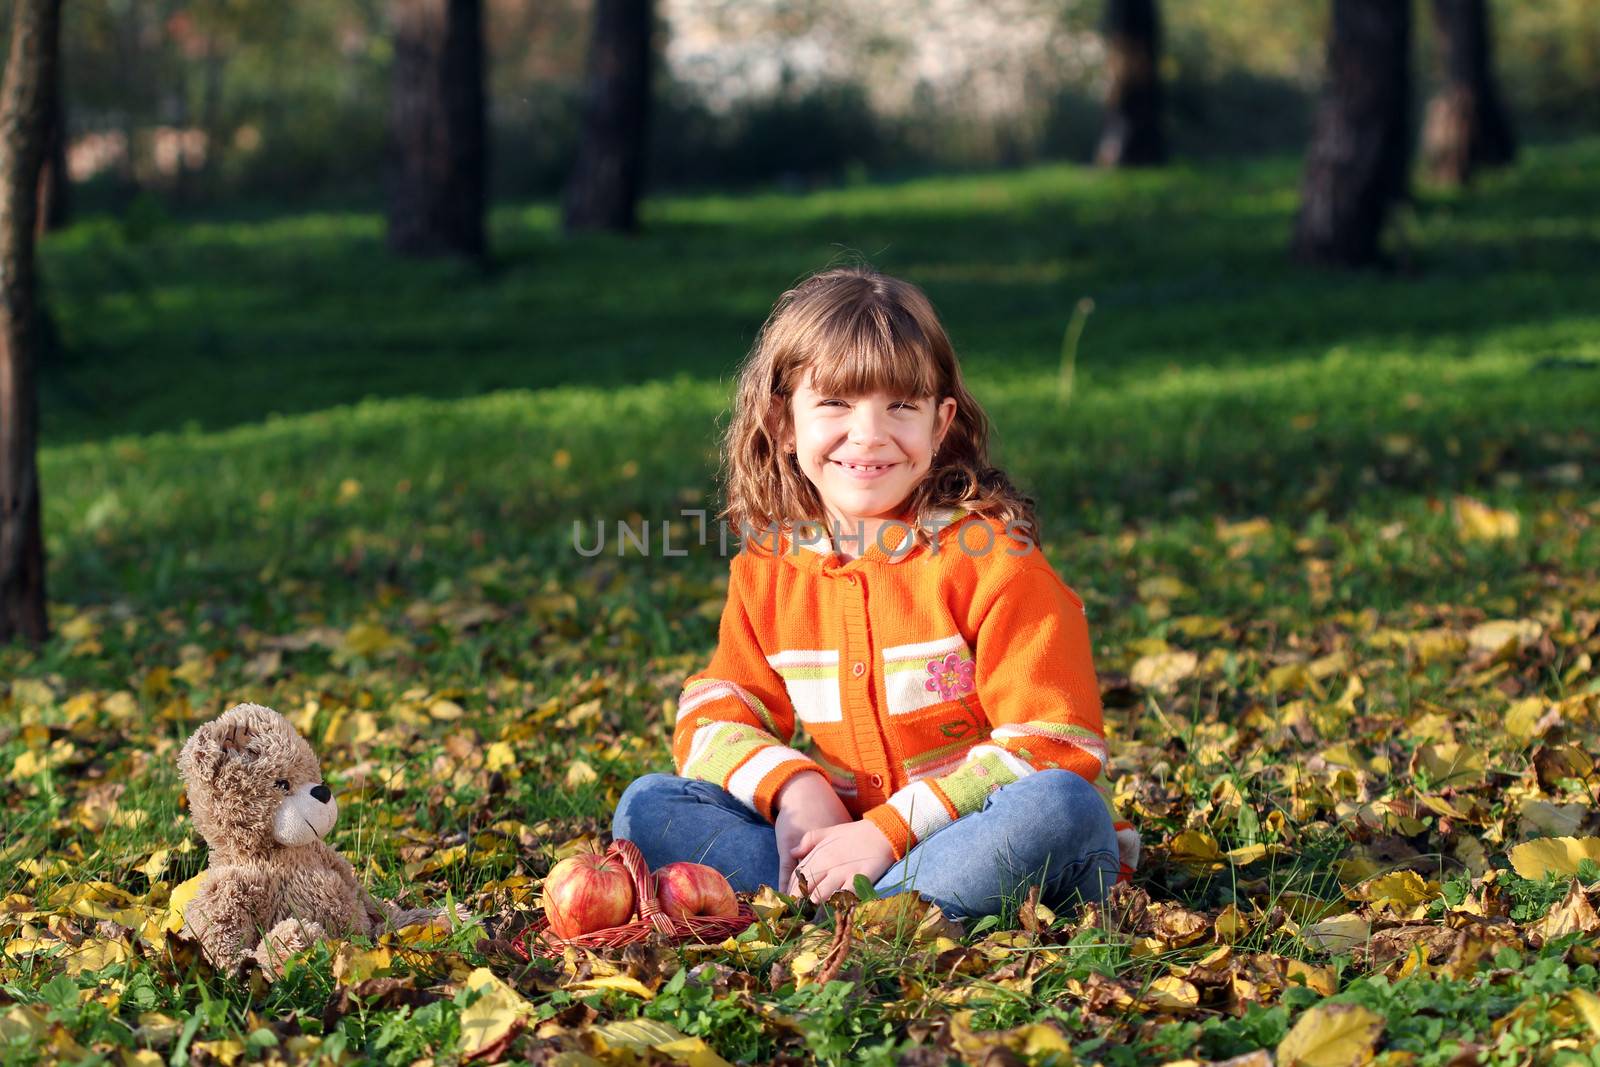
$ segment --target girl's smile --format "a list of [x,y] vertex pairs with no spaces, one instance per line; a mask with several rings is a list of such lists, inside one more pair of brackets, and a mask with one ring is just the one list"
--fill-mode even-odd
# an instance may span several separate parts
[[869,481],[883,475],[898,464],[854,464],[843,461],[829,461],[842,469],[848,474],[859,481]]

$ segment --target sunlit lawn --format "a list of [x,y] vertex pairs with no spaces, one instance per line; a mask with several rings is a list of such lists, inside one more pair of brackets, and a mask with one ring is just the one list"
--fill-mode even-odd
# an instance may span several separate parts
[[[654,200],[640,238],[562,241],[547,204],[500,209],[489,270],[388,261],[376,217],[344,215],[149,225],[87,219],[44,249],[59,351],[45,372],[43,469],[55,639],[40,651],[0,650],[0,860],[0,1035],[13,1059],[146,1049],[164,1062],[363,1051],[381,1061],[453,1060],[473,1050],[465,975],[484,964],[525,996],[531,1018],[511,1057],[548,1045],[615,1060],[614,1022],[642,1014],[703,1040],[723,1058],[888,1062],[920,1043],[928,1062],[1070,1042],[1085,1063],[1234,1056],[1344,1023],[1377,1048],[1430,1065],[1482,1050],[1507,1063],[1546,1048],[1588,1049],[1594,954],[1568,884],[1513,874],[1506,854],[1525,837],[1593,834],[1595,658],[1600,656],[1600,314],[1594,143],[1532,151],[1523,167],[1460,195],[1426,191],[1404,220],[1406,273],[1342,277],[1293,269],[1284,257],[1297,168],[1277,162],[1121,176],[1063,167],[811,194]],[[1049,557],[1088,603],[1123,804],[1150,847],[1132,894],[1106,913],[1064,914],[1027,933],[1015,915],[946,943],[867,923],[838,981],[808,981],[831,919],[777,908],[757,944],[524,970],[476,947],[484,928],[391,963],[388,991],[352,985],[382,960],[333,944],[269,992],[219,979],[154,932],[172,888],[203,868],[172,763],[187,731],[236,700],[261,700],[297,718],[319,749],[344,813],[336,842],[378,893],[416,903],[460,899],[497,934],[523,921],[556,849],[608,828],[615,797],[635,774],[669,768],[670,701],[712,648],[726,563],[710,544],[680,558],[615,554],[615,524],[676,520],[675,546],[692,540],[693,510],[712,504],[715,437],[736,363],[784,286],[849,251],[924,285],[941,311],[999,434],[995,456],[1040,503]],[[1058,397],[1061,332],[1080,298],[1094,300],[1069,398]],[[573,521],[610,525],[609,552],[589,560],[572,549]],[[653,994],[567,988],[612,966]]]

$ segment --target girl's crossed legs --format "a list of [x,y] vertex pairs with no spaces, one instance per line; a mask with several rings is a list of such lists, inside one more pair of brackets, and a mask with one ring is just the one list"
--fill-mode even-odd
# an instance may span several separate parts
[[[951,918],[966,920],[999,913],[1007,901],[1018,901],[1031,883],[1041,885],[1040,901],[1053,909],[1070,906],[1075,897],[1099,902],[1119,874],[1119,855],[1112,823],[1103,798],[1087,780],[1068,770],[1042,770],[992,792],[982,809],[955,821],[915,847],[881,877],[874,888],[880,895],[911,890],[936,903]],[[652,870],[677,860],[702,863],[720,870],[738,892],[751,892],[777,881],[779,865],[774,827],[714,783],[664,774],[650,774],[633,781],[620,799],[612,823],[613,836],[634,841]]]

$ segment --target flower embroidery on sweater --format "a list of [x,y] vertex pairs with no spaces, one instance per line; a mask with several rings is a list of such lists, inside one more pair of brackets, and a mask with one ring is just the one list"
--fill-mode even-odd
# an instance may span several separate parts
[[932,659],[926,664],[930,676],[924,683],[927,691],[940,693],[941,699],[952,699],[971,692],[975,689],[974,673],[976,664],[970,660],[962,660],[954,651],[941,658]]

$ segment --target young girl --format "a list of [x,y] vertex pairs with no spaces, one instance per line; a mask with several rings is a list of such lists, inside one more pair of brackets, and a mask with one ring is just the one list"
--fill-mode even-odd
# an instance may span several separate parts
[[[994,914],[1038,883],[1047,906],[1097,899],[1138,862],[1139,837],[1114,819],[1104,784],[1106,745],[1083,605],[1037,549],[1034,508],[986,458],[988,420],[965,386],[951,345],[924,293],[911,284],[864,269],[836,269],[814,275],[780,298],[739,375],[734,415],[724,440],[725,518],[743,546],[731,562],[728,596],[711,665],[685,682],[672,745],[677,775],[650,774],[631,783],[614,812],[613,835],[634,841],[652,868],[682,859],[716,867],[742,892],[766,885],[821,901],[863,874],[880,894],[914,890],[958,920]],[[803,723],[814,751],[788,747]]]

